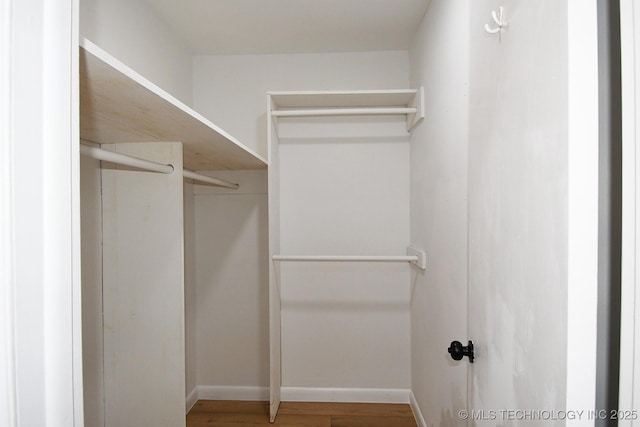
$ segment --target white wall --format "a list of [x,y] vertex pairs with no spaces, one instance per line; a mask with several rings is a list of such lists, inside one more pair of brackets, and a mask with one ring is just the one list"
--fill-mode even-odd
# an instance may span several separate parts
[[[285,255],[403,255],[409,242],[409,138],[404,117],[377,117],[371,118],[297,119],[279,120],[280,240],[281,253]],[[407,263],[296,263],[281,262],[279,267],[282,308],[282,373],[283,399],[314,399],[313,395],[302,397],[287,388],[374,389],[408,389],[410,385],[409,329],[409,274],[411,266]]]
[[[412,142],[412,241],[427,247],[428,265],[425,275],[416,277],[412,308],[413,391],[428,425],[467,425],[456,414],[467,402],[467,384],[463,365],[454,372],[447,366],[445,349],[451,339],[465,339],[468,306],[468,338],[476,341],[477,359],[469,368],[469,409],[532,408],[586,410],[593,408],[595,373],[595,271],[597,248],[597,121],[596,80],[594,3],[573,2],[567,17],[567,2],[432,1],[411,50],[412,83],[421,79],[427,90],[427,119],[414,132]],[[490,19],[490,12],[503,4],[509,25],[501,40],[485,33],[483,27]],[[579,357],[572,349],[586,345],[588,357]],[[465,276],[467,257],[469,261],[467,302]],[[567,19],[572,39],[568,43]],[[574,344],[567,349],[567,336]]]
[[457,416],[458,411],[467,406],[467,362],[455,363],[448,357],[446,350],[452,340],[467,341],[467,198],[469,55],[469,40],[468,27],[470,2],[466,0],[432,0],[411,46],[411,86],[425,86],[426,100],[426,119],[415,128],[411,140],[411,243],[426,249],[427,269],[423,272],[414,270],[412,277],[411,324],[412,368],[412,390],[428,426],[465,425]]
[[142,0],[80,0],[80,36],[88,39],[187,105],[192,105],[192,55],[188,48]]
[[[543,408],[550,411],[587,408],[566,408],[567,352],[576,348],[567,349],[568,255],[568,181],[569,167],[568,144],[568,67],[567,2],[554,0],[527,2],[515,0],[503,2],[509,26],[500,39],[484,32],[484,26],[498,2],[494,0],[471,1],[470,42],[469,184],[469,334],[477,345],[478,358],[470,370],[469,406],[473,409],[520,408]],[[480,425],[497,425],[495,420],[476,423]],[[561,420],[553,425],[565,425]]]
[[267,158],[266,137],[266,92],[280,90],[380,89],[406,88],[408,81],[408,56],[406,51],[324,54],[195,56],[194,61],[194,108],[264,157]]
[[202,386],[198,392],[201,398],[226,398],[210,386],[233,388],[250,387],[252,393],[260,392],[259,388],[268,385],[268,308],[266,304],[268,292],[268,266],[267,262],[268,252],[266,171],[215,172],[211,175],[240,184],[240,189],[236,191],[227,190],[199,184],[194,186],[195,198],[195,226],[196,304],[195,308],[197,353],[197,385]]
[[[257,184],[254,194],[231,196],[215,196],[196,190],[196,216],[197,322],[198,384],[202,386],[252,387],[251,395],[264,397],[269,383],[268,310],[268,261],[266,191],[266,173],[261,177],[243,177],[244,171],[236,178]],[[408,52],[379,52],[378,53],[222,56],[203,56],[194,58],[194,107],[206,116],[215,118],[216,122],[251,148],[266,156],[266,92],[271,90],[406,88],[408,84]],[[408,386],[408,369],[399,382]],[[409,244],[407,230],[402,245]]]

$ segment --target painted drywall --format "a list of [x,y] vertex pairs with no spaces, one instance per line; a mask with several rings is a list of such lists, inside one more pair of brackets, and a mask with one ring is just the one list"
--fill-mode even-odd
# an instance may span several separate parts
[[[471,1],[470,52],[469,174],[469,337],[476,342],[477,360],[470,369],[469,408],[476,410],[522,409],[527,408],[552,411],[565,410],[567,367],[568,187],[568,70],[567,3],[551,0],[531,2],[503,1],[508,27],[501,37],[485,33],[484,26],[499,2],[493,0]],[[510,425],[511,421],[498,414],[496,420],[477,420],[477,425]],[[548,424],[564,425],[563,419]]]
[[84,382],[83,389],[84,397],[85,427],[104,427],[104,385],[103,376],[104,372],[103,339],[102,284],[102,225],[101,174],[100,161],[83,156],[80,163],[81,171],[81,208],[82,294],[83,372]]
[[394,50],[405,50],[428,4],[426,0],[405,0],[391,3],[385,0],[369,0],[365,3],[360,0],[348,0],[313,2],[290,0],[269,0],[268,7],[256,7],[256,3],[251,0],[177,2],[173,0],[145,0],[188,42],[194,52],[205,55],[234,54],[276,54],[322,52],[348,52]]
[[[228,390],[242,386],[254,396],[266,397],[264,390],[269,385],[268,306],[268,269],[266,179],[265,174],[255,195],[219,196],[200,194],[201,186],[196,188],[197,351],[198,355],[197,380],[202,389]],[[379,52],[374,53],[277,55],[201,56],[194,58],[194,107],[259,153],[266,155],[266,91],[274,90],[407,88],[408,84],[408,52]],[[403,384],[408,388],[408,355],[403,373],[396,384]],[[393,301],[406,299],[408,291],[400,285]],[[408,226],[401,243],[393,249],[404,253],[408,238]],[[399,332],[408,350],[408,339],[403,335],[408,329],[408,317],[404,332]],[[408,207],[408,196],[399,209]],[[408,208],[405,220],[408,224]]]
[[[279,123],[280,246],[282,255],[405,255],[409,239],[409,138],[404,117],[355,118],[309,119],[281,119]],[[410,385],[409,329],[409,274],[412,267],[407,263],[303,263],[280,262],[279,268],[282,309],[282,384],[283,388],[378,389],[408,389]],[[285,400],[297,397],[287,393]]]
[[451,341],[458,340],[466,344],[467,336],[467,199],[469,56],[469,0],[432,0],[411,46],[411,86],[425,86],[426,102],[426,119],[413,130],[411,141],[411,243],[425,249],[427,254],[427,268],[425,272],[413,270],[411,281],[411,341],[412,391],[428,426],[442,426],[467,425],[458,416],[458,411],[467,407],[467,361],[455,362],[446,353]]
[[250,55],[194,56],[194,90],[193,99],[195,109],[237,138],[244,144],[266,158],[267,153],[266,140],[266,91],[289,90],[383,89],[406,88],[408,81],[408,54],[404,51],[325,54]]
[[209,386],[236,388],[241,387],[265,387],[269,381],[268,358],[268,308],[266,303],[268,294],[268,247],[266,172],[261,171],[212,172],[213,176],[240,184],[240,189],[236,191],[222,189],[198,184],[194,185],[195,199],[195,260],[196,272],[195,307],[197,354],[197,384],[204,387],[199,390],[202,398],[225,398],[224,395],[212,395]]
[[[446,124],[446,118],[459,115],[458,127],[464,127],[464,94],[454,82],[464,83],[464,51],[471,52],[468,82],[472,88],[467,130],[469,151],[459,148],[469,163],[469,301],[460,300],[460,310],[448,305],[448,313],[461,313],[469,307],[469,339],[476,341],[477,361],[470,368],[469,409],[532,408],[552,410],[592,408],[594,400],[591,365],[567,378],[567,337],[585,337],[584,344],[595,345],[595,315],[590,285],[596,276],[586,265],[594,265],[592,236],[597,227],[592,221],[583,221],[585,209],[595,212],[592,195],[597,193],[596,186],[583,190],[597,175],[597,167],[580,147],[598,132],[583,132],[579,127],[595,121],[584,86],[575,86],[571,111],[579,111],[574,123],[575,139],[573,152],[573,199],[568,199],[567,94],[567,50],[566,9],[553,2],[503,2],[509,26],[500,40],[482,30],[499,2],[442,2],[433,0],[411,51],[412,69],[412,81],[422,74],[427,88],[428,109],[440,104],[446,115],[427,120],[413,132],[412,149],[412,166],[412,240],[419,245],[421,220],[439,214],[458,194],[449,187],[456,180],[457,158],[445,158],[434,149],[430,154],[444,163],[427,167],[421,162],[418,141],[424,132],[441,123],[440,134],[429,135],[428,143],[455,134],[457,125]],[[421,297],[422,287],[429,279],[429,266],[424,278],[417,276],[412,301],[412,389],[428,425],[466,425],[452,408],[463,406],[466,398],[466,383],[448,397],[437,382],[450,380],[442,369],[429,369],[435,362],[423,363],[435,344],[423,338],[427,323],[423,319],[439,309],[428,304],[438,299]],[[467,47],[462,36],[457,49],[443,49],[442,34],[447,34],[447,47],[453,41],[445,29],[465,21],[465,11],[470,22]],[[576,14],[577,2],[571,22],[578,20],[573,49],[588,52],[589,16]],[[437,227],[428,237],[436,242],[437,252],[426,251],[432,257],[450,250],[448,261],[465,259],[462,252],[453,250],[456,238],[439,241]],[[584,83],[591,72],[588,55],[573,54],[575,80]],[[442,199],[416,192],[429,185],[429,178],[448,191]],[[572,200],[571,217],[577,234],[569,241],[567,216],[568,200]],[[571,253],[575,266],[573,278],[567,281],[568,257]],[[507,420],[478,420],[475,424],[503,425]],[[574,302],[568,306],[568,284],[575,287]],[[448,286],[440,293],[455,300],[454,288]],[[567,325],[567,306],[573,314],[572,325]],[[438,60],[425,60],[440,49]],[[424,170],[442,168],[432,177]],[[415,208],[418,202],[429,206],[422,211]],[[447,315],[447,329],[454,320]],[[430,267],[440,269],[441,260]],[[437,73],[440,62],[445,72]],[[458,98],[458,106],[449,103]],[[453,230],[451,237],[462,234]],[[450,382],[443,389],[451,390]]]
[[144,1],[138,0],[80,0],[80,36],[88,39],[125,64],[181,101],[190,106],[192,102],[192,54],[185,44],[181,41]]

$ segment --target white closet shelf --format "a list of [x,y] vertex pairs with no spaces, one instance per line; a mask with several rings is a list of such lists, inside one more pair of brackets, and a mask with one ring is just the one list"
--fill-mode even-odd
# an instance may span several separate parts
[[81,138],[99,144],[130,142],[150,142],[159,141],[182,142],[184,149],[184,166],[193,170],[245,170],[266,169],[267,161],[210,121],[88,40],[83,38],[80,47],[80,116]]
[[410,130],[424,118],[424,88],[415,89],[383,90],[339,91],[292,91],[286,92],[274,91],[268,93],[272,103],[271,116],[276,117],[358,115],[407,115],[407,129]]

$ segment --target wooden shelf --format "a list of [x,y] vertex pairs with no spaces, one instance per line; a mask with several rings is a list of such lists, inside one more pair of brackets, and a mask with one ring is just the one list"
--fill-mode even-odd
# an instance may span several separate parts
[[80,45],[80,116],[81,138],[100,144],[127,142],[175,141],[184,143],[184,168],[195,170],[245,170],[266,169],[267,161],[210,121],[113,57],[85,38]]
[[[422,87],[418,89],[383,90],[339,91],[314,91],[268,92],[273,106],[271,112],[273,117],[295,115],[305,116],[310,115],[353,115],[376,114],[407,114],[407,129],[410,130],[424,118],[424,91]],[[407,113],[406,109],[416,110],[412,113]]]

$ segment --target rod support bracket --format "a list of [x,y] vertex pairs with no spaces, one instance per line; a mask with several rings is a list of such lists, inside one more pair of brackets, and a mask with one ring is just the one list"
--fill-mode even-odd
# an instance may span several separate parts
[[407,115],[407,131],[411,132],[415,126],[419,123],[424,120],[425,116],[425,102],[424,87],[419,87],[419,88],[411,101],[407,107],[416,108],[416,113],[410,114]]
[[414,265],[423,270],[426,270],[426,253],[424,250],[417,248],[413,246],[407,246],[407,255],[412,256],[416,256],[417,260],[409,262]]

